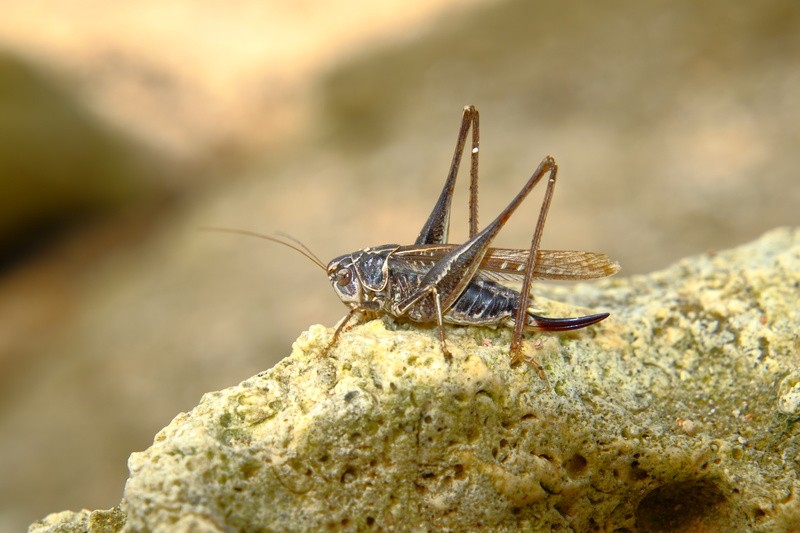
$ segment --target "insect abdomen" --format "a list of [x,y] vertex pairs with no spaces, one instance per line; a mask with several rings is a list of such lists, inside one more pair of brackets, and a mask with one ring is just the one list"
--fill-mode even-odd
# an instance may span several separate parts
[[446,322],[458,324],[477,325],[496,324],[514,316],[516,312],[519,300],[519,296],[517,292],[507,287],[490,281],[479,280],[470,283],[444,317]]

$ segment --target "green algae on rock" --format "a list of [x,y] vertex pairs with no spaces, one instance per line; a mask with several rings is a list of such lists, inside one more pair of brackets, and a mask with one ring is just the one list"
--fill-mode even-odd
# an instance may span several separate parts
[[[495,530],[784,531],[799,524],[800,391],[800,230],[780,229],[735,250],[686,259],[659,273],[572,287],[536,287],[539,294],[586,307],[612,310],[611,318],[593,328],[563,335],[529,335],[525,349],[543,365],[553,388],[548,392],[532,368],[508,362],[509,330],[447,327],[452,360],[442,357],[435,328],[422,329],[385,320],[374,320],[348,331],[326,357],[320,357],[332,330],[315,325],[294,343],[292,354],[273,368],[226,390],[206,394],[194,410],[178,415],[146,451],[131,455],[129,477],[115,524],[127,531],[339,530]],[[53,515],[32,526],[31,531],[46,531]],[[536,304],[549,310],[560,306],[539,298]]]

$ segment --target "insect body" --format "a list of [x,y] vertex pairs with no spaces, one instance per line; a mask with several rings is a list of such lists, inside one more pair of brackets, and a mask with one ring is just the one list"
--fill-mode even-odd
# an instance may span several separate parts
[[[414,245],[406,246],[391,244],[368,248],[335,258],[327,265],[326,270],[338,297],[352,309],[334,332],[333,344],[354,315],[386,313],[420,323],[437,323],[443,353],[448,354],[443,323],[467,325],[503,324],[515,327],[510,350],[513,362],[521,360],[521,339],[525,328],[546,331],[562,331],[583,328],[606,318],[608,313],[571,318],[547,318],[533,314],[528,308],[532,279],[582,280],[605,277],[618,272],[619,266],[603,254],[588,252],[539,250],[539,244],[554,188],[557,168],[553,159],[548,157],[543,160],[522,189],[497,218],[481,231],[477,231],[477,199],[479,132],[478,111],[473,105],[464,109],[453,161],[442,192]],[[528,194],[546,174],[548,184],[530,249],[524,250],[490,248],[492,240]],[[470,127],[472,132],[470,204],[470,239],[461,245],[447,244],[451,201],[459,166]],[[501,283],[522,281],[522,290],[517,291]]]
[[[337,327],[328,347],[333,346],[354,316],[387,314],[419,323],[437,323],[442,352],[449,357],[446,345],[444,324],[477,325],[506,325],[514,328],[510,350],[512,362],[523,361],[521,338],[526,328],[543,331],[563,331],[579,329],[596,323],[607,317],[608,312],[571,318],[552,318],[536,315],[528,308],[532,279],[575,280],[597,279],[617,273],[620,266],[603,254],[590,252],[540,250],[539,245],[555,186],[557,166],[549,155],[541,162],[520,191],[497,217],[482,230],[478,232],[477,205],[479,138],[479,113],[473,105],[464,109],[452,163],[442,191],[414,245],[387,244],[360,250],[335,258],[325,266],[303,243],[283,234],[294,243],[245,231],[227,230],[266,238],[297,250],[325,270],[338,296],[351,310]],[[549,179],[530,247],[526,250],[489,247],[491,242],[529,193],[546,175]],[[468,134],[472,130],[469,213],[469,239],[463,244],[448,244],[450,210],[457,174]],[[522,282],[519,292],[503,284],[509,282]],[[530,361],[544,378],[543,370],[534,360]]]
[[[337,294],[343,303],[358,311],[381,312],[423,323],[430,323],[437,320],[436,309],[414,306],[404,312],[400,305],[405,296],[413,294],[420,289],[424,277],[434,264],[455,247],[451,245],[441,246],[404,246],[391,244],[362,250],[335,258],[327,266],[328,275]],[[444,323],[464,325],[488,325],[503,324],[513,326],[521,295],[515,290],[502,284],[500,280],[514,281],[517,277],[521,280],[525,262],[515,266],[519,276],[498,267],[511,263],[505,256],[518,255],[527,258],[527,252],[507,249],[490,249],[479,270],[450,308],[444,311],[442,317]],[[537,255],[537,267],[533,277],[540,279],[584,279],[607,276],[613,267],[602,254],[587,252],[559,252],[540,250]],[[551,319],[528,312],[525,326],[551,331],[561,331],[581,328],[607,317],[607,313],[584,317]],[[558,262],[561,258],[574,260],[580,258],[581,277],[576,278],[576,274]],[[492,264],[499,265],[495,271],[490,270]]]

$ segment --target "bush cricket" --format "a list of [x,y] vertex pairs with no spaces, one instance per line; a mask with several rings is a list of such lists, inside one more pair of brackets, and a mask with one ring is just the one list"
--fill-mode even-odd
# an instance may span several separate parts
[[[413,245],[386,244],[362,249],[335,258],[326,265],[299,241],[283,233],[275,237],[234,230],[225,230],[257,236],[288,246],[303,254],[325,270],[337,295],[350,310],[337,326],[325,352],[334,345],[356,315],[361,318],[384,314],[418,323],[436,324],[442,353],[449,359],[444,324],[473,325],[505,325],[514,327],[510,350],[512,364],[525,360],[534,366],[546,382],[543,369],[535,360],[522,356],[522,340],[524,329],[556,332],[580,329],[605,319],[609,312],[570,318],[549,318],[534,314],[528,307],[531,300],[530,290],[533,279],[568,280],[585,280],[607,277],[619,271],[619,265],[603,254],[590,252],[541,250],[539,246],[556,181],[557,167],[552,156],[545,157],[519,192],[496,218],[482,230],[478,231],[477,197],[478,193],[479,117],[478,109],[471,105],[464,108],[452,162],[441,194]],[[491,242],[529,193],[547,175],[547,186],[529,250],[490,248]],[[459,167],[470,129],[472,133],[469,205],[469,239],[463,244],[448,244],[451,204]],[[522,281],[519,292],[502,283]]]

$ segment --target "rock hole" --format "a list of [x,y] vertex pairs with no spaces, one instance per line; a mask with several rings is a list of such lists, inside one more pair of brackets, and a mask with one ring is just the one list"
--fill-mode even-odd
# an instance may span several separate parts
[[588,464],[587,459],[580,454],[576,453],[571,456],[563,465],[567,472],[570,477],[577,477],[582,475],[586,471]]
[[641,481],[649,478],[649,476],[647,472],[639,466],[639,462],[634,460],[631,464],[631,469],[629,473],[630,479],[634,481]]
[[491,393],[484,389],[479,389],[475,394],[476,398],[481,396],[485,397],[494,403],[494,399]]
[[574,498],[570,497],[563,497],[557,501],[554,506],[555,510],[565,518],[571,516],[574,512],[574,508],[575,502]]
[[356,479],[356,472],[355,468],[351,466],[347,466],[342,474],[339,481],[343,484],[348,484]]
[[355,390],[353,390],[347,392],[344,397],[344,401],[346,402],[350,402],[357,397],[359,393]]
[[761,352],[761,354],[758,359],[761,361],[766,358],[770,356],[770,344],[767,338],[762,336],[758,340],[759,344],[759,348]]
[[368,516],[365,521],[367,526],[372,527],[375,523],[375,521],[374,517],[370,516]]
[[735,511],[717,486],[711,482],[704,479],[665,484],[651,491],[639,504],[636,511],[636,529],[640,532],[715,531],[738,531],[738,526],[742,526],[741,516],[737,517]]
[[242,476],[246,479],[251,478],[257,475],[261,468],[261,464],[257,462],[253,461],[251,462],[247,462],[242,465],[240,469]]

